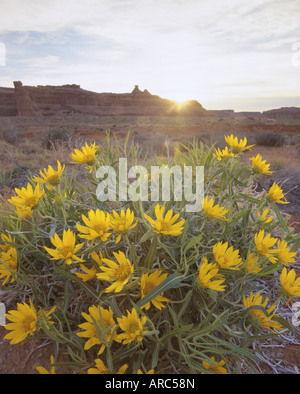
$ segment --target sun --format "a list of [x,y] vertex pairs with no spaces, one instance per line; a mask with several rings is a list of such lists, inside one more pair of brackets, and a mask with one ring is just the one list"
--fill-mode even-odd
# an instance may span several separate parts
[[185,101],[175,101],[175,103],[177,107],[178,110],[180,110],[187,106],[188,100],[183,100]]
[[176,113],[180,114],[181,112],[185,110],[189,103],[189,101],[188,100],[184,101],[178,101],[172,100],[173,105],[172,106],[170,111]]

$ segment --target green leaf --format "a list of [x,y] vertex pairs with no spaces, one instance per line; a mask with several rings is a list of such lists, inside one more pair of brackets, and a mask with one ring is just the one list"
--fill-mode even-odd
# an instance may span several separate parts
[[141,244],[145,242],[151,238],[152,238],[153,234],[153,229],[149,229],[143,236],[139,241],[138,244]]
[[149,302],[150,302],[158,296],[167,290],[171,288],[174,288],[181,282],[185,279],[185,275],[183,274],[182,274],[175,273],[170,275],[162,282],[156,287],[150,291],[147,295],[140,300],[136,305],[140,308],[147,304]]
[[278,208],[275,204],[272,204],[274,210],[278,219],[278,220],[280,223],[282,227],[285,231],[288,231],[289,229],[286,224],[286,223],[281,214],[279,209]]
[[151,367],[152,369],[156,368],[159,360],[160,353],[161,347],[162,349],[162,344],[160,342],[156,342],[154,345],[154,348],[152,352],[151,351],[152,357],[152,362]]
[[242,193],[237,193],[237,196],[242,197],[246,200],[257,204],[261,204],[261,201],[255,198]]
[[119,308],[118,304],[117,304],[115,295],[114,295],[108,300],[104,301],[104,303],[111,307],[113,311],[115,316],[118,318],[122,318],[123,315],[120,309]]
[[193,238],[189,241],[185,247],[183,252],[185,253],[199,242],[200,242],[203,237],[203,234],[202,234],[198,235],[199,236]]
[[285,328],[292,332],[294,332],[294,328],[287,320],[280,316],[276,315],[274,315],[273,318],[273,320],[277,321],[279,323]]
[[99,294],[97,295],[90,286],[75,275],[69,272],[70,271],[65,271],[63,268],[57,267],[56,266],[55,270],[57,273],[77,283],[88,295],[97,300],[98,300],[99,296]]
[[245,314],[247,314],[253,310],[260,310],[264,313],[266,317],[269,317],[269,315],[266,309],[260,305],[253,305],[251,306],[245,310]]
[[152,242],[149,249],[148,253],[145,259],[144,264],[146,268],[151,269],[153,265],[154,260],[156,256],[158,239],[157,240],[157,235],[155,232],[153,235]]
[[254,361],[260,362],[260,359],[250,352],[250,351],[238,346],[231,344],[233,343],[227,342],[217,337],[210,335],[207,336],[215,341],[215,342],[220,344],[228,348],[234,352],[243,356],[249,358]]

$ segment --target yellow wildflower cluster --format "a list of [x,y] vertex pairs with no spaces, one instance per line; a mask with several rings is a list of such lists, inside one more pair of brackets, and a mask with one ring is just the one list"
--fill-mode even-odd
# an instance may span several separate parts
[[217,150],[216,148],[214,155],[218,158],[219,162],[221,159],[228,158],[236,157],[241,153],[245,151],[250,150],[255,145],[251,145],[247,146],[247,138],[241,139],[239,142],[238,138],[232,134],[229,136],[225,136],[225,140],[228,145],[222,150],[218,148]]
[[15,238],[12,238],[10,234],[6,235],[4,234],[0,234],[3,244],[0,243],[0,279],[6,278],[2,281],[2,286],[6,284],[10,279],[10,283],[14,282],[14,278],[13,275],[16,275],[17,269],[18,259],[18,255],[17,250],[14,245],[15,243]]
[[[120,152],[125,152],[126,148],[103,148],[95,142],[91,144],[87,143],[70,155],[72,172],[57,160],[57,169],[50,165],[30,180],[26,187],[15,189],[15,195],[8,200],[17,215],[7,215],[1,227],[0,242],[0,280],[6,291],[15,291],[13,299],[20,295],[20,300],[6,314],[6,339],[14,346],[39,334],[48,337],[55,345],[55,353],[50,359],[50,367],[37,366],[36,371],[41,374],[56,374],[58,353],[62,348],[74,370],[91,374],[126,373],[151,374],[155,372],[172,373],[176,370],[185,373],[204,373],[227,374],[238,369],[237,363],[245,365],[244,358],[258,362],[249,345],[253,339],[258,340],[263,331],[263,339],[288,329],[278,310],[295,297],[300,297],[300,279],[291,265],[297,263],[297,237],[292,234],[278,208],[288,203],[280,186],[275,181],[269,190],[258,195],[252,192],[256,175],[271,175],[270,166],[259,153],[242,166],[240,159],[244,152],[253,148],[246,140],[228,134],[225,138],[227,145],[223,150],[194,145],[185,152],[176,152],[174,164],[183,166],[204,163],[207,173],[204,183],[204,195],[201,212],[185,213],[184,201],[150,201],[150,197],[142,201],[104,202],[97,201],[95,191],[97,166],[118,163]],[[270,279],[275,272],[271,292],[266,291],[267,285],[259,286],[266,276]],[[137,159],[137,148],[132,144],[132,161]],[[195,178],[195,171],[190,171],[191,180]],[[81,163],[88,171],[82,173]],[[274,299],[274,288],[279,296]]]

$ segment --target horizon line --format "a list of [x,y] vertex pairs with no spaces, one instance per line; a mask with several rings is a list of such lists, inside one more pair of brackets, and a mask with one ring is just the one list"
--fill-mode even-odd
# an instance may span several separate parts
[[[293,108],[300,109],[300,106],[289,106],[289,105],[277,107],[269,107],[269,109],[263,109],[249,110],[245,109],[241,110],[236,110],[235,108],[225,107],[221,109],[218,109],[210,107],[204,107],[201,102],[196,99],[190,99],[183,101],[178,101],[173,99],[162,97],[158,94],[153,94],[147,89],[145,89],[140,91],[142,92],[147,91],[150,95],[154,96],[158,96],[159,98],[183,104],[192,101],[196,101],[207,111],[232,111],[235,113],[262,113],[274,110],[278,110],[288,108]],[[21,82],[24,87],[50,87],[79,86],[80,89],[93,93],[100,94],[130,94],[133,92],[125,92],[99,91],[82,88],[81,84],[75,83],[68,83],[60,85],[51,84],[41,85],[40,84],[34,85],[29,85],[27,84],[23,85],[23,82],[19,80],[13,80],[12,83],[17,82]],[[15,86],[0,86],[0,88],[15,89]],[[139,84],[135,84],[134,89],[137,87],[139,90]]]

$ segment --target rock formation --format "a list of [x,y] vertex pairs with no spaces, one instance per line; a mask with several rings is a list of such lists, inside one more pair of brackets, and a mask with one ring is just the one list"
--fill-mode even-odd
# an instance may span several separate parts
[[15,91],[15,95],[17,112],[19,116],[34,116],[39,114],[39,109],[37,104],[32,101],[32,100],[29,93],[27,89],[23,87],[22,82],[18,81],[14,82]]
[[161,98],[159,96],[153,95],[147,90],[141,91],[137,84],[131,93],[118,94],[116,93],[97,93],[83,89],[78,85],[48,86],[23,86],[22,82],[16,81],[14,84],[14,89],[6,88],[0,88],[0,116],[49,116],[57,114],[64,114],[79,113],[93,115],[190,115],[205,116],[208,112],[196,101],[188,101],[184,106],[180,106],[174,101]]
[[59,86],[23,86],[22,82],[14,81],[14,88],[0,88],[0,116],[46,116],[70,114],[85,114],[98,116],[113,115],[119,116],[123,115],[141,116],[146,115],[157,116],[174,116],[178,115],[189,116],[206,116],[223,118],[234,117],[245,117],[279,119],[300,119],[300,108],[294,107],[275,109],[263,112],[236,112],[233,110],[205,110],[200,103],[194,100],[188,101],[181,105],[172,100],[164,99],[156,95],[152,95],[148,90],[141,91],[137,84],[131,93],[98,93],[82,89],[80,85],[70,84]]
[[16,103],[15,93],[14,89],[8,88],[0,88],[0,116],[17,116],[18,114]]
[[279,109],[268,110],[270,111],[263,111],[262,116],[266,118],[279,120],[282,119],[300,119],[300,108],[298,107],[283,107]]
[[279,109],[274,109],[262,112],[236,112],[233,110],[208,110],[207,112],[209,115],[216,116],[220,118],[230,118],[228,117],[237,118],[243,117],[258,118],[272,119],[279,120],[300,119],[300,107],[284,107]]

